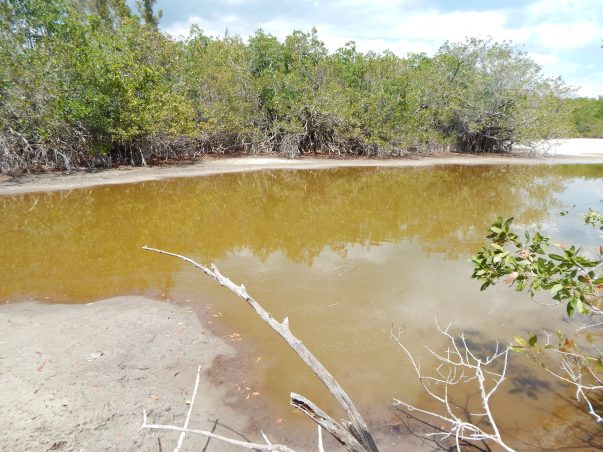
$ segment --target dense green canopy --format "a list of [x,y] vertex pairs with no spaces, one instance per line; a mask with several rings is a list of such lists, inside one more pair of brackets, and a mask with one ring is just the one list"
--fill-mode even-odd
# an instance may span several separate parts
[[603,138],[603,97],[595,98],[574,98],[566,100],[572,114],[573,135],[577,137]]
[[308,152],[365,155],[396,155],[428,149],[456,148],[461,151],[484,152],[507,151],[516,142],[532,142],[565,134],[568,105],[561,100],[569,92],[560,81],[544,77],[538,65],[512,44],[472,39],[459,43],[445,43],[435,55],[410,54],[403,58],[390,53],[360,53],[352,42],[330,54],[314,30],[308,33],[294,31],[282,42],[260,29],[246,41],[237,36],[210,37],[194,26],[188,36],[176,40],[158,30],[159,15],[153,12],[154,1],[138,1],[138,12],[131,11],[125,0],[0,0],[0,168],[3,172],[80,165],[109,165],[124,162],[138,164],[162,158],[181,158],[208,151],[279,152],[291,157]]

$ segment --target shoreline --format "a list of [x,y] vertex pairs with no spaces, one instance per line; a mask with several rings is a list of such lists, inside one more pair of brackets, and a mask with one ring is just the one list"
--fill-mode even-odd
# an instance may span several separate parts
[[308,157],[293,160],[275,157],[253,156],[222,158],[205,158],[184,164],[178,163],[162,166],[124,167],[93,172],[27,174],[15,177],[7,176],[0,176],[0,196],[78,189],[110,185],[129,184],[178,178],[207,176],[211,175],[269,170],[281,170],[326,169],[346,167],[369,167],[390,168],[419,167],[443,165],[494,165],[507,164],[530,165],[567,164],[603,164],[603,155],[548,155],[536,157],[519,154],[498,155],[485,155],[446,153],[440,153],[416,158],[382,159],[344,159]]

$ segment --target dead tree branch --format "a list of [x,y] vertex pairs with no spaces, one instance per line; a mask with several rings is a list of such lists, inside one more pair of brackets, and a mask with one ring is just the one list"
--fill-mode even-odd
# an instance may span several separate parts
[[592,356],[586,353],[579,353],[555,348],[551,345],[550,340],[552,335],[544,330],[546,338],[545,348],[559,355],[560,359],[560,368],[563,374],[552,370],[547,366],[543,364],[544,370],[551,375],[560,380],[575,386],[575,397],[578,402],[585,402],[588,408],[588,413],[595,419],[597,423],[603,423],[603,416],[600,409],[593,399],[603,390],[603,380],[599,375],[600,369],[594,369],[593,366],[599,366],[603,356],[603,352],[597,348],[598,352],[598,356]]
[[291,393],[291,405],[295,407],[305,414],[318,424],[318,426],[323,428],[333,435],[347,450],[361,452],[366,450],[356,439],[351,433],[344,429],[340,424],[336,422],[312,402],[306,398],[295,393]]
[[[449,340],[448,348],[441,354],[431,350],[427,349],[440,363],[436,370],[437,376],[427,376],[421,373],[420,365],[402,342],[400,336],[392,333],[392,337],[399,345],[407,355],[425,391],[442,405],[444,409],[444,414],[440,414],[419,408],[394,398],[394,406],[403,408],[410,411],[417,411],[444,422],[448,427],[442,432],[431,433],[427,435],[441,439],[453,439],[458,450],[461,450],[461,442],[475,442],[490,441],[497,444],[505,450],[510,451],[514,450],[503,441],[490,408],[490,400],[505,378],[508,359],[509,347],[499,350],[498,343],[493,355],[484,359],[476,356],[470,349],[464,336],[459,336],[458,341],[448,332],[450,325],[444,330],[438,326],[438,330]],[[456,385],[464,384],[476,382],[478,386],[483,412],[471,414],[475,416],[485,418],[492,431],[487,431],[472,422],[457,414],[450,399],[450,388]],[[503,361],[500,371],[494,370],[499,364],[499,360]]]
[[[215,265],[211,264],[211,269],[185,256],[145,246],[143,249],[179,258],[199,269],[248,303],[261,318],[276,332],[281,336],[315,374],[331,393],[345,412],[349,419],[343,426],[335,421],[323,412],[315,417],[309,413],[314,409],[315,414],[317,407],[306,399],[300,398],[297,403],[292,397],[291,403],[300,409],[302,405],[308,407],[308,411],[303,411],[317,422],[321,419],[320,425],[325,428],[327,424],[335,428],[327,429],[338,441],[350,450],[363,450],[370,452],[379,452],[366,423],[349,397],[336,380],[323,365],[291,331],[288,324],[288,318],[284,319],[282,323],[273,318],[254,298],[249,295],[244,285],[238,286],[229,279],[221,274]],[[361,447],[360,449],[352,442],[348,436],[336,436],[342,432],[349,432]]]

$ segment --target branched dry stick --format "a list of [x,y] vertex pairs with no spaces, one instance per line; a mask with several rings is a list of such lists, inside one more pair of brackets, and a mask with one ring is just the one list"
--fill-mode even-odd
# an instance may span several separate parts
[[[576,392],[575,396],[578,402],[583,401],[588,405],[588,413],[599,423],[603,423],[603,418],[597,411],[589,393],[595,391],[599,391],[603,390],[603,385],[596,385],[584,383],[584,379],[589,377],[584,375],[582,368],[588,365],[581,359],[578,360],[565,357],[562,359],[561,368],[566,373],[567,378],[549,369],[545,368],[547,372],[559,379],[574,385]],[[588,366],[589,373],[599,380],[589,367]]]
[[171,425],[153,424],[148,424],[146,411],[143,409],[143,423],[139,430],[147,429],[170,430],[181,432],[177,445],[173,452],[179,452],[182,446],[186,433],[190,433],[214,439],[245,448],[257,450],[264,450],[278,452],[294,452],[293,450],[284,445],[271,443],[263,432],[261,432],[267,444],[260,444],[242,441],[218,435],[208,431],[192,429],[188,429],[189,420],[196,397],[200,379],[201,365],[198,369],[190,405],[186,420],[183,428]]
[[[454,337],[449,332],[450,324],[443,331],[438,324],[438,330],[449,339],[449,346],[443,354],[437,353],[428,348],[426,349],[442,364],[436,369],[438,376],[434,377],[422,375],[419,364],[402,342],[400,336],[392,333],[392,337],[404,351],[409,358],[426,392],[433,398],[442,404],[445,410],[445,414],[440,414],[419,408],[394,398],[394,406],[404,408],[410,411],[417,411],[443,421],[449,426],[445,431],[427,435],[441,439],[454,438],[457,449],[461,450],[461,441],[492,441],[508,451],[514,451],[502,439],[490,408],[490,399],[504,380],[508,361],[509,346],[500,351],[498,347],[492,356],[485,359],[478,358],[469,348],[464,335],[459,336],[462,347],[458,346]],[[481,399],[483,413],[476,413],[471,415],[486,418],[493,432],[488,432],[458,415],[453,408],[449,396],[449,388],[455,385],[473,382],[477,382]],[[502,358],[502,371],[496,372],[488,369]],[[442,394],[437,393],[432,389],[431,385],[441,387]]]
[[334,420],[308,400],[300,396],[292,395],[291,403],[328,431],[342,444],[349,450],[356,452],[379,452],[366,423],[352,401],[339,384],[323,365],[291,331],[288,324],[288,318],[284,319],[282,323],[273,318],[256,300],[249,295],[244,285],[238,286],[229,279],[221,274],[215,265],[211,264],[211,269],[185,256],[145,246],[143,249],[179,258],[191,264],[247,302],[254,310],[274,331],[278,333],[316,375],[336,399],[347,415],[350,420],[343,422],[343,426]]
[[603,381],[592,366],[599,366],[603,356],[603,352],[599,351],[599,356],[591,356],[585,353],[576,353],[557,349],[551,346],[550,341],[551,336],[548,332],[544,331],[547,338],[545,348],[550,346],[549,350],[560,355],[560,367],[565,375],[558,373],[543,365],[544,370],[551,375],[560,380],[573,385],[576,391],[575,395],[578,402],[584,401],[588,408],[588,413],[599,423],[603,423],[603,416],[598,412],[593,402],[591,394],[603,391]]
[[214,439],[231,444],[245,448],[251,449],[280,452],[295,452],[285,445],[275,444],[263,444],[241,441],[215,434],[208,431],[192,429],[187,429],[171,425],[153,424],[147,424],[147,418],[146,411],[143,411],[143,423],[140,430],[147,429],[169,430],[194,434]]

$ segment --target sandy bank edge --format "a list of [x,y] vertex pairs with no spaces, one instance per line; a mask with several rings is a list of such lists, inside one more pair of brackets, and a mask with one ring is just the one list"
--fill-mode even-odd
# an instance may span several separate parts
[[472,165],[517,164],[525,165],[546,164],[603,164],[603,156],[561,157],[548,157],[532,158],[513,155],[505,156],[486,156],[445,154],[412,159],[371,160],[367,159],[347,159],[339,160],[308,158],[294,160],[260,157],[248,157],[217,159],[205,159],[185,165],[121,168],[92,173],[26,175],[15,178],[0,175],[0,195],[11,195],[24,193],[66,190],[106,185],[126,184],[175,178],[202,176],[238,172],[246,172],[270,169],[323,169],[343,167],[418,167],[438,165]]
[[[212,384],[206,374],[217,356],[234,356],[235,351],[222,340],[204,328],[192,310],[138,296],[114,298],[84,305],[56,305],[27,302],[0,305],[0,418],[4,427],[0,445],[1,450],[158,450],[158,437],[165,449],[172,449],[177,442],[178,432],[138,432],[142,419],[142,409],[148,411],[150,422],[184,424],[198,365],[202,365],[203,372],[199,389],[202,399],[196,402],[190,426],[211,430],[214,425],[207,419],[214,418],[235,431],[244,431],[248,420],[229,406],[226,388]],[[207,440],[194,436],[187,439],[186,450],[201,450]],[[209,450],[230,450],[213,441]],[[233,432],[218,425],[216,432],[233,436]]]

